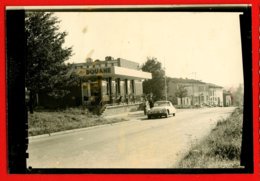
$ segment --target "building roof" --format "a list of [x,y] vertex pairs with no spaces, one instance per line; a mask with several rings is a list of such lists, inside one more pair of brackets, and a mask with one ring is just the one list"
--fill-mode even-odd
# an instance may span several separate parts
[[190,83],[203,84],[207,84],[199,80],[184,78],[186,79],[180,78],[169,78],[170,80],[171,81],[175,83]]
[[219,86],[215,84],[210,83],[206,83],[208,84],[210,88],[224,88],[221,86]]
[[167,78],[171,80],[170,81],[174,83],[185,84],[199,84],[208,85],[210,89],[211,88],[222,88],[224,87],[211,83],[206,83],[199,80],[184,78],[186,79],[180,78]]

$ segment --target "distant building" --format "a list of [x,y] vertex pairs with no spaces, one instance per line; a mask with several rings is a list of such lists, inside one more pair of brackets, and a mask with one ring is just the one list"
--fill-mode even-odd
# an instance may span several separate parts
[[168,83],[168,94],[169,98],[173,98],[176,97],[176,91],[177,93],[179,87],[182,86],[187,90],[187,95],[181,99],[180,97],[175,98],[178,100],[174,103],[178,105],[189,106],[209,105],[214,106],[223,106],[223,87],[214,84],[202,82],[202,81],[191,79],[173,78],[169,78]]
[[208,101],[209,105],[216,106],[223,106],[223,87],[213,84],[210,83],[208,84],[209,88],[209,99]]
[[224,91],[223,94],[223,105],[226,107],[233,105],[232,95],[230,91]]

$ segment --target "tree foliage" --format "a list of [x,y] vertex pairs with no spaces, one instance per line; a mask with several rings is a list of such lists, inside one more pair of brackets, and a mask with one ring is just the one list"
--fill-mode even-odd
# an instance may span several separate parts
[[185,90],[185,86],[181,85],[178,85],[178,87],[175,93],[175,95],[176,97],[181,99],[181,106],[182,104],[182,99],[188,95],[188,92],[186,88]]
[[152,79],[148,80],[145,80],[143,83],[143,91],[145,94],[149,94],[152,93],[155,100],[163,99],[161,98],[166,95],[164,95],[165,87],[165,80],[164,78],[165,72],[162,68],[162,65],[156,58],[152,57],[153,58],[148,57],[146,62],[142,65],[142,71],[149,72],[152,74]]
[[238,88],[237,88],[233,94],[233,104],[237,106],[239,106],[243,105],[244,97],[244,88],[242,84],[239,84]]
[[32,94],[36,94],[40,91],[44,91],[55,97],[62,97],[67,93],[66,86],[71,85],[71,81],[74,80],[67,76],[68,71],[70,67],[64,63],[71,56],[72,52],[72,47],[64,47],[64,43],[67,33],[59,31],[59,20],[53,16],[53,13],[37,12],[26,12],[25,23],[25,31],[27,39],[26,44],[27,49],[26,54],[27,54],[26,61],[26,87]]

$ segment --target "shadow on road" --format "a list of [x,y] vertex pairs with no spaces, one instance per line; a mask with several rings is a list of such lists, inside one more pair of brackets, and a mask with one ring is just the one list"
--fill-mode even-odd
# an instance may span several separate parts
[[154,121],[163,119],[167,119],[170,117],[167,118],[163,117],[159,118],[161,117],[157,117],[149,119],[147,117],[143,117],[139,119],[142,121]]

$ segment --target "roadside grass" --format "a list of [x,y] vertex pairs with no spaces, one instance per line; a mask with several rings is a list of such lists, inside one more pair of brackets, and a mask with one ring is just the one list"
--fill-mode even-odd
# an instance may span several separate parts
[[201,142],[191,148],[187,155],[182,159],[178,166],[181,168],[240,168],[240,159],[242,136],[242,130],[243,112],[242,108],[236,108],[232,114],[225,120],[220,120],[217,124],[215,128],[211,131],[210,135]]
[[69,108],[69,109],[54,111],[48,111],[44,110],[36,111],[32,114],[28,114],[28,125],[29,129],[28,132],[29,136],[34,136],[44,134],[50,134],[56,132],[74,129],[81,128],[89,127],[99,125],[116,123],[117,122],[127,121],[128,119],[124,117],[125,118],[122,117],[106,118],[91,114],[87,109],[73,108]]

